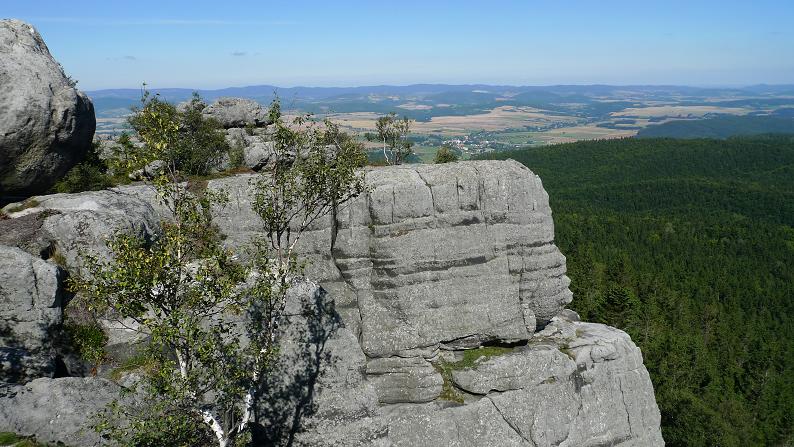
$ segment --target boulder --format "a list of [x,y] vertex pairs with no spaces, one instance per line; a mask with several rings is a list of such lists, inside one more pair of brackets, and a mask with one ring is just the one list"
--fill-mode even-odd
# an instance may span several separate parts
[[45,192],[73,166],[81,161],[91,146],[96,124],[93,106],[89,98],[75,88],[74,82],[65,75],[61,66],[54,60],[41,36],[31,25],[20,20],[0,20],[0,203]]
[[212,118],[216,120],[225,128],[240,128],[248,126],[263,127],[269,124],[268,112],[262,108],[260,104],[252,99],[240,98],[222,97],[203,109],[202,113],[206,117]]
[[23,385],[0,387],[0,431],[8,431],[24,436],[35,436],[38,442],[60,442],[70,446],[94,446],[107,445],[91,427],[93,416],[104,409],[110,402],[120,397],[120,386],[108,380],[94,377],[88,378],[65,377],[56,379],[40,378]]
[[60,262],[76,273],[82,273],[83,255],[90,254],[106,257],[110,255],[106,242],[118,232],[126,232],[147,240],[158,232],[160,219],[152,206],[142,199],[112,189],[74,194],[58,194],[34,197],[24,204],[10,204],[3,209],[11,218],[0,221],[0,243],[19,246],[32,254],[47,257],[57,254]]
[[[489,393],[486,398],[491,400],[505,421],[533,445],[558,445],[568,447],[587,445],[616,445],[663,446],[660,428],[661,416],[655,401],[649,374],[642,364],[642,355],[626,333],[601,324],[574,322],[561,317],[556,318],[529,343],[541,343],[540,349],[527,349],[503,359],[491,359],[474,368],[472,374],[461,373],[452,376],[458,385],[477,385],[479,393],[486,390],[507,391]],[[523,363],[527,369],[510,368]]]
[[[232,149],[242,149],[242,165],[254,171],[259,171],[273,162],[275,157],[273,141],[267,141],[263,135],[255,134],[250,136],[243,128],[231,128],[227,130],[227,141]],[[221,168],[230,168],[228,159]]]
[[17,248],[0,245],[0,382],[23,382],[39,377],[52,376],[55,370],[54,335],[62,320],[62,309],[68,294],[64,289],[65,272],[55,265],[33,256]]

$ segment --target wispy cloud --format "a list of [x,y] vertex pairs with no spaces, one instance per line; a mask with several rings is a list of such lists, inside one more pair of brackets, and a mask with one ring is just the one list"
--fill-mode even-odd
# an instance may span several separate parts
[[299,22],[280,20],[228,20],[204,19],[155,18],[124,20],[101,18],[73,17],[33,17],[27,19],[34,24],[39,23],[67,23],[91,25],[134,26],[286,26],[295,25]]
[[131,55],[127,55],[123,57],[123,58],[127,60],[133,61],[137,60],[137,57]]
[[247,53],[243,51],[236,51],[231,53],[232,56],[240,57],[248,55],[247,54]]

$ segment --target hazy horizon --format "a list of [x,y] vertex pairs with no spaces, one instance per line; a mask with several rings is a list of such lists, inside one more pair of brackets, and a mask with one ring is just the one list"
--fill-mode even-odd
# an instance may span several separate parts
[[[214,91],[230,89],[242,89],[260,87],[271,87],[289,89],[297,89],[301,88],[312,89],[352,89],[376,87],[392,87],[399,88],[425,85],[430,86],[470,86],[530,88],[548,88],[568,86],[586,87],[590,86],[623,87],[683,87],[708,89],[713,88],[738,89],[757,86],[784,87],[794,86],[794,82],[786,83],[775,83],[715,84],[625,84],[591,83],[584,82],[580,83],[531,84],[465,83],[421,82],[398,84],[382,83],[343,85],[330,84],[324,85],[299,84],[291,85],[279,85],[267,83],[259,83],[243,85],[228,85],[215,88],[207,88],[187,86],[162,86],[146,84],[148,90],[183,90]],[[135,86],[124,86],[90,89],[81,89],[85,91],[95,92],[121,90],[141,90],[142,84]]]
[[52,0],[12,0],[4,2],[3,17],[23,19],[38,28],[53,54],[84,90],[134,88],[144,82],[156,88],[220,89],[225,87],[258,85],[338,87],[417,84],[564,85],[571,84],[725,86],[793,83],[794,79],[794,5],[784,1],[763,0],[751,3],[734,1],[671,2],[649,5],[620,0],[602,4],[579,0],[563,2],[541,1],[532,2],[498,1],[485,4],[466,1],[404,2],[397,7],[369,2],[347,2],[339,5],[320,2],[258,2],[251,0],[228,3],[142,0],[133,4],[92,0],[69,4]]

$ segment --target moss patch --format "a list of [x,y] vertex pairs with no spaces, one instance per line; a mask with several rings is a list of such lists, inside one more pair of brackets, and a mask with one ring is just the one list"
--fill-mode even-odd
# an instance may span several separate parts
[[10,214],[15,213],[20,211],[38,206],[40,204],[37,200],[33,199],[28,199],[18,205],[8,208],[6,212]]
[[513,351],[513,347],[485,346],[477,349],[467,350],[463,352],[463,359],[453,362],[448,362],[442,359],[432,364],[442,377],[443,381],[443,386],[439,399],[460,403],[464,403],[464,394],[455,387],[452,378],[453,371],[475,367],[479,360],[506,354]]

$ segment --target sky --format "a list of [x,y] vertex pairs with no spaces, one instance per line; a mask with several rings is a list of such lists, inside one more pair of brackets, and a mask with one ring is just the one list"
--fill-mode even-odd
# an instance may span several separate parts
[[478,0],[369,1],[165,0],[0,0],[0,18],[19,18],[36,26],[52,53],[84,90],[139,87],[143,82],[154,88],[177,87],[207,89],[249,85],[310,86],[402,85],[417,83],[532,85],[571,84],[667,84],[705,86],[794,83],[794,1],[790,0],[630,0]]

